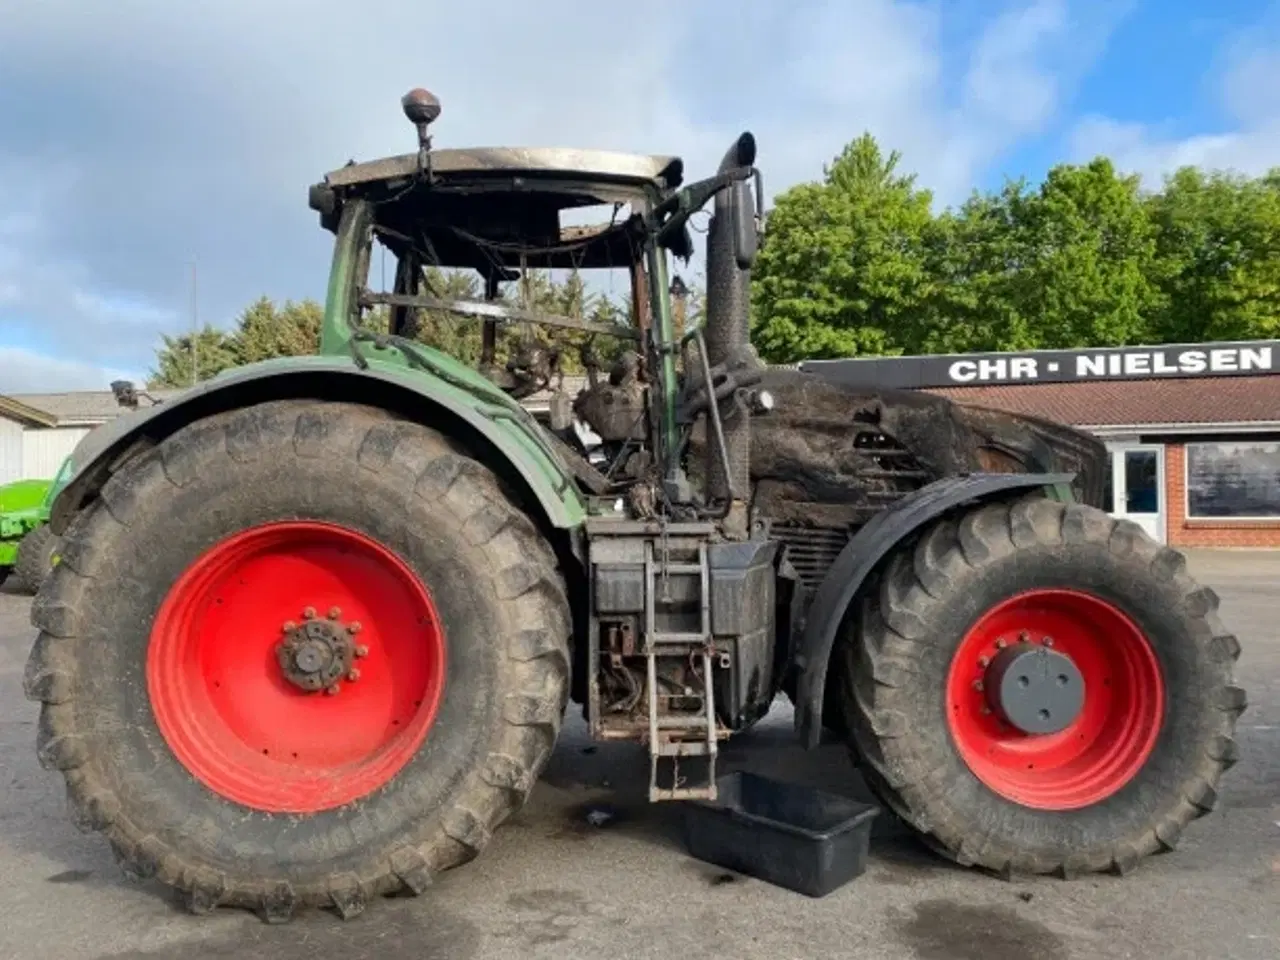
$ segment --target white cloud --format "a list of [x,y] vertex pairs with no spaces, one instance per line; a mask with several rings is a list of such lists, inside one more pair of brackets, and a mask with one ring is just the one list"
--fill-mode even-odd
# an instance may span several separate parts
[[1256,175],[1280,165],[1280,101],[1275,93],[1280,87],[1280,47],[1259,46],[1256,41],[1247,40],[1229,45],[1223,52],[1224,70],[1218,75],[1207,78],[1223,111],[1225,129],[1218,132],[1178,136],[1170,133],[1168,124],[1148,124],[1120,121],[1099,115],[1082,118],[1070,136],[1070,153],[1079,160],[1102,154],[1113,158],[1121,170],[1139,174],[1149,186],[1157,187],[1164,176],[1181,167],[1192,166]]
[[79,390],[106,390],[112,380],[131,379],[141,384],[145,377],[138,372],[97,366],[91,363],[55,358],[28,349],[0,346],[0,394],[57,392]]
[[766,186],[772,191],[815,177],[846,141],[868,128],[947,203],[962,198],[989,164],[1051,121],[1067,84],[1091,60],[1064,0],[1015,1],[986,24],[954,77],[944,67],[940,3],[822,0],[779,6],[719,2],[630,5],[567,0],[479,5],[417,0],[367,0],[356,9],[337,0],[225,0],[202,7],[199,18],[169,0],[134,0],[126,5],[47,0],[7,11],[0,37],[0,84],[22,95],[0,102],[0,183],[0,291],[0,329],[22,327],[75,363],[145,368],[159,333],[187,326],[189,261],[199,260],[201,317],[224,322],[253,297],[322,296],[328,241],[305,204],[306,186],[344,161],[412,150],[414,133],[399,113],[398,97],[409,87],[422,84],[440,94],[445,110],[434,131],[438,146],[505,143],[566,144],[684,155],[691,177],[710,172],[725,147],[744,127],[757,133]]

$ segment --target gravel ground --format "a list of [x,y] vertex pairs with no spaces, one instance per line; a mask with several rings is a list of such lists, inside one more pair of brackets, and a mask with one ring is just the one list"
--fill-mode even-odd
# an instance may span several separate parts
[[[318,913],[277,928],[233,910],[202,918],[187,917],[158,890],[125,882],[102,839],[78,833],[66,815],[60,779],[39,769],[34,754],[36,708],[21,696],[21,673],[32,638],[26,597],[0,594],[0,958],[42,956],[63,960],[275,956],[278,960],[585,957],[668,958],[914,958],[920,960],[1082,960],[1086,958],[1218,958],[1270,960],[1280,955],[1280,646],[1275,627],[1280,601],[1280,552],[1193,553],[1192,568],[1223,597],[1223,618],[1244,644],[1239,676],[1251,699],[1239,733],[1242,758],[1224,782],[1219,810],[1190,827],[1177,853],[1152,859],[1128,878],[1096,877],[1068,883],[1050,879],[1001,881],[937,861],[884,817],[873,836],[871,862],[864,877],[817,901],[706,866],[683,853],[675,807],[641,801],[647,767],[642,750],[628,745],[590,746],[580,722],[571,723],[530,802],[477,862],[443,876],[425,898],[383,901],[349,924]],[[779,705],[764,725],[729,747],[724,766],[757,770],[859,795],[863,787],[838,745],[807,753],[792,744],[790,711]],[[589,825],[585,814],[597,804],[610,804],[615,817],[602,827]]]

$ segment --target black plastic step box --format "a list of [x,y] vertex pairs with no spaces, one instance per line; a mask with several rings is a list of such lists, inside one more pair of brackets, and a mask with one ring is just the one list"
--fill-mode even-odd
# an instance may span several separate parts
[[872,822],[880,811],[879,807],[801,785],[786,783],[746,772],[736,772],[717,779],[718,800],[687,802],[684,811],[685,844],[692,857],[813,897],[822,897],[865,872]]

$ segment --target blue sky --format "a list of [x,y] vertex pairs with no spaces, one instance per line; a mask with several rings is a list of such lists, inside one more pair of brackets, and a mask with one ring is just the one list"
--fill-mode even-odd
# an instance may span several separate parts
[[145,377],[161,333],[183,331],[190,319],[190,261],[199,261],[199,317],[225,325],[257,295],[321,298],[329,244],[306,205],[306,186],[343,161],[411,150],[413,135],[399,113],[398,98],[409,86],[426,85],[443,98],[437,145],[568,144],[684,155],[692,174],[709,170],[740,129],[754,131],[769,192],[815,177],[846,141],[869,129],[946,205],[1010,176],[1037,179],[1053,164],[1106,153],[1153,185],[1183,162],[1259,173],[1280,161],[1280,3],[1242,0],[803,0],[796,2],[520,0],[362,0],[357,17],[339,0],[223,0],[200,8],[167,0],[8,0],[0,34],[0,393],[102,387],[116,376]]

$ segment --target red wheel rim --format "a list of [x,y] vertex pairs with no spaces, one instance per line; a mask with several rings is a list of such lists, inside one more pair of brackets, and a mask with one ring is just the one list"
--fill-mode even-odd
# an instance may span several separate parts
[[[1023,592],[988,610],[969,630],[954,653],[947,680],[947,718],[951,736],[966,765],[983,784],[1002,797],[1031,808],[1058,811],[1083,808],[1109,797],[1131,780],[1151,755],[1163,721],[1165,697],[1163,677],[1154,649],[1140,628],[1118,608],[1094,595],[1071,590],[1049,589]],[[1072,659],[1084,682],[1083,707],[1069,726],[1053,734],[1029,735],[1004,721],[990,707],[984,687],[988,664],[1005,645],[1019,641],[1042,644],[1048,637],[1052,649]]]
[[[157,725],[176,757],[197,780],[226,799],[264,812],[312,813],[345,805],[387,784],[420,749],[434,721],[445,682],[445,645],[440,620],[426,585],[394,553],[359,532],[327,523],[292,521],[257,526],[224,539],[206,551],[180,575],[161,606],[151,632],[146,663],[148,689]],[[350,656],[357,673],[342,676],[335,693],[306,691],[288,679],[276,655],[287,623],[306,624],[307,608],[362,650]]]

